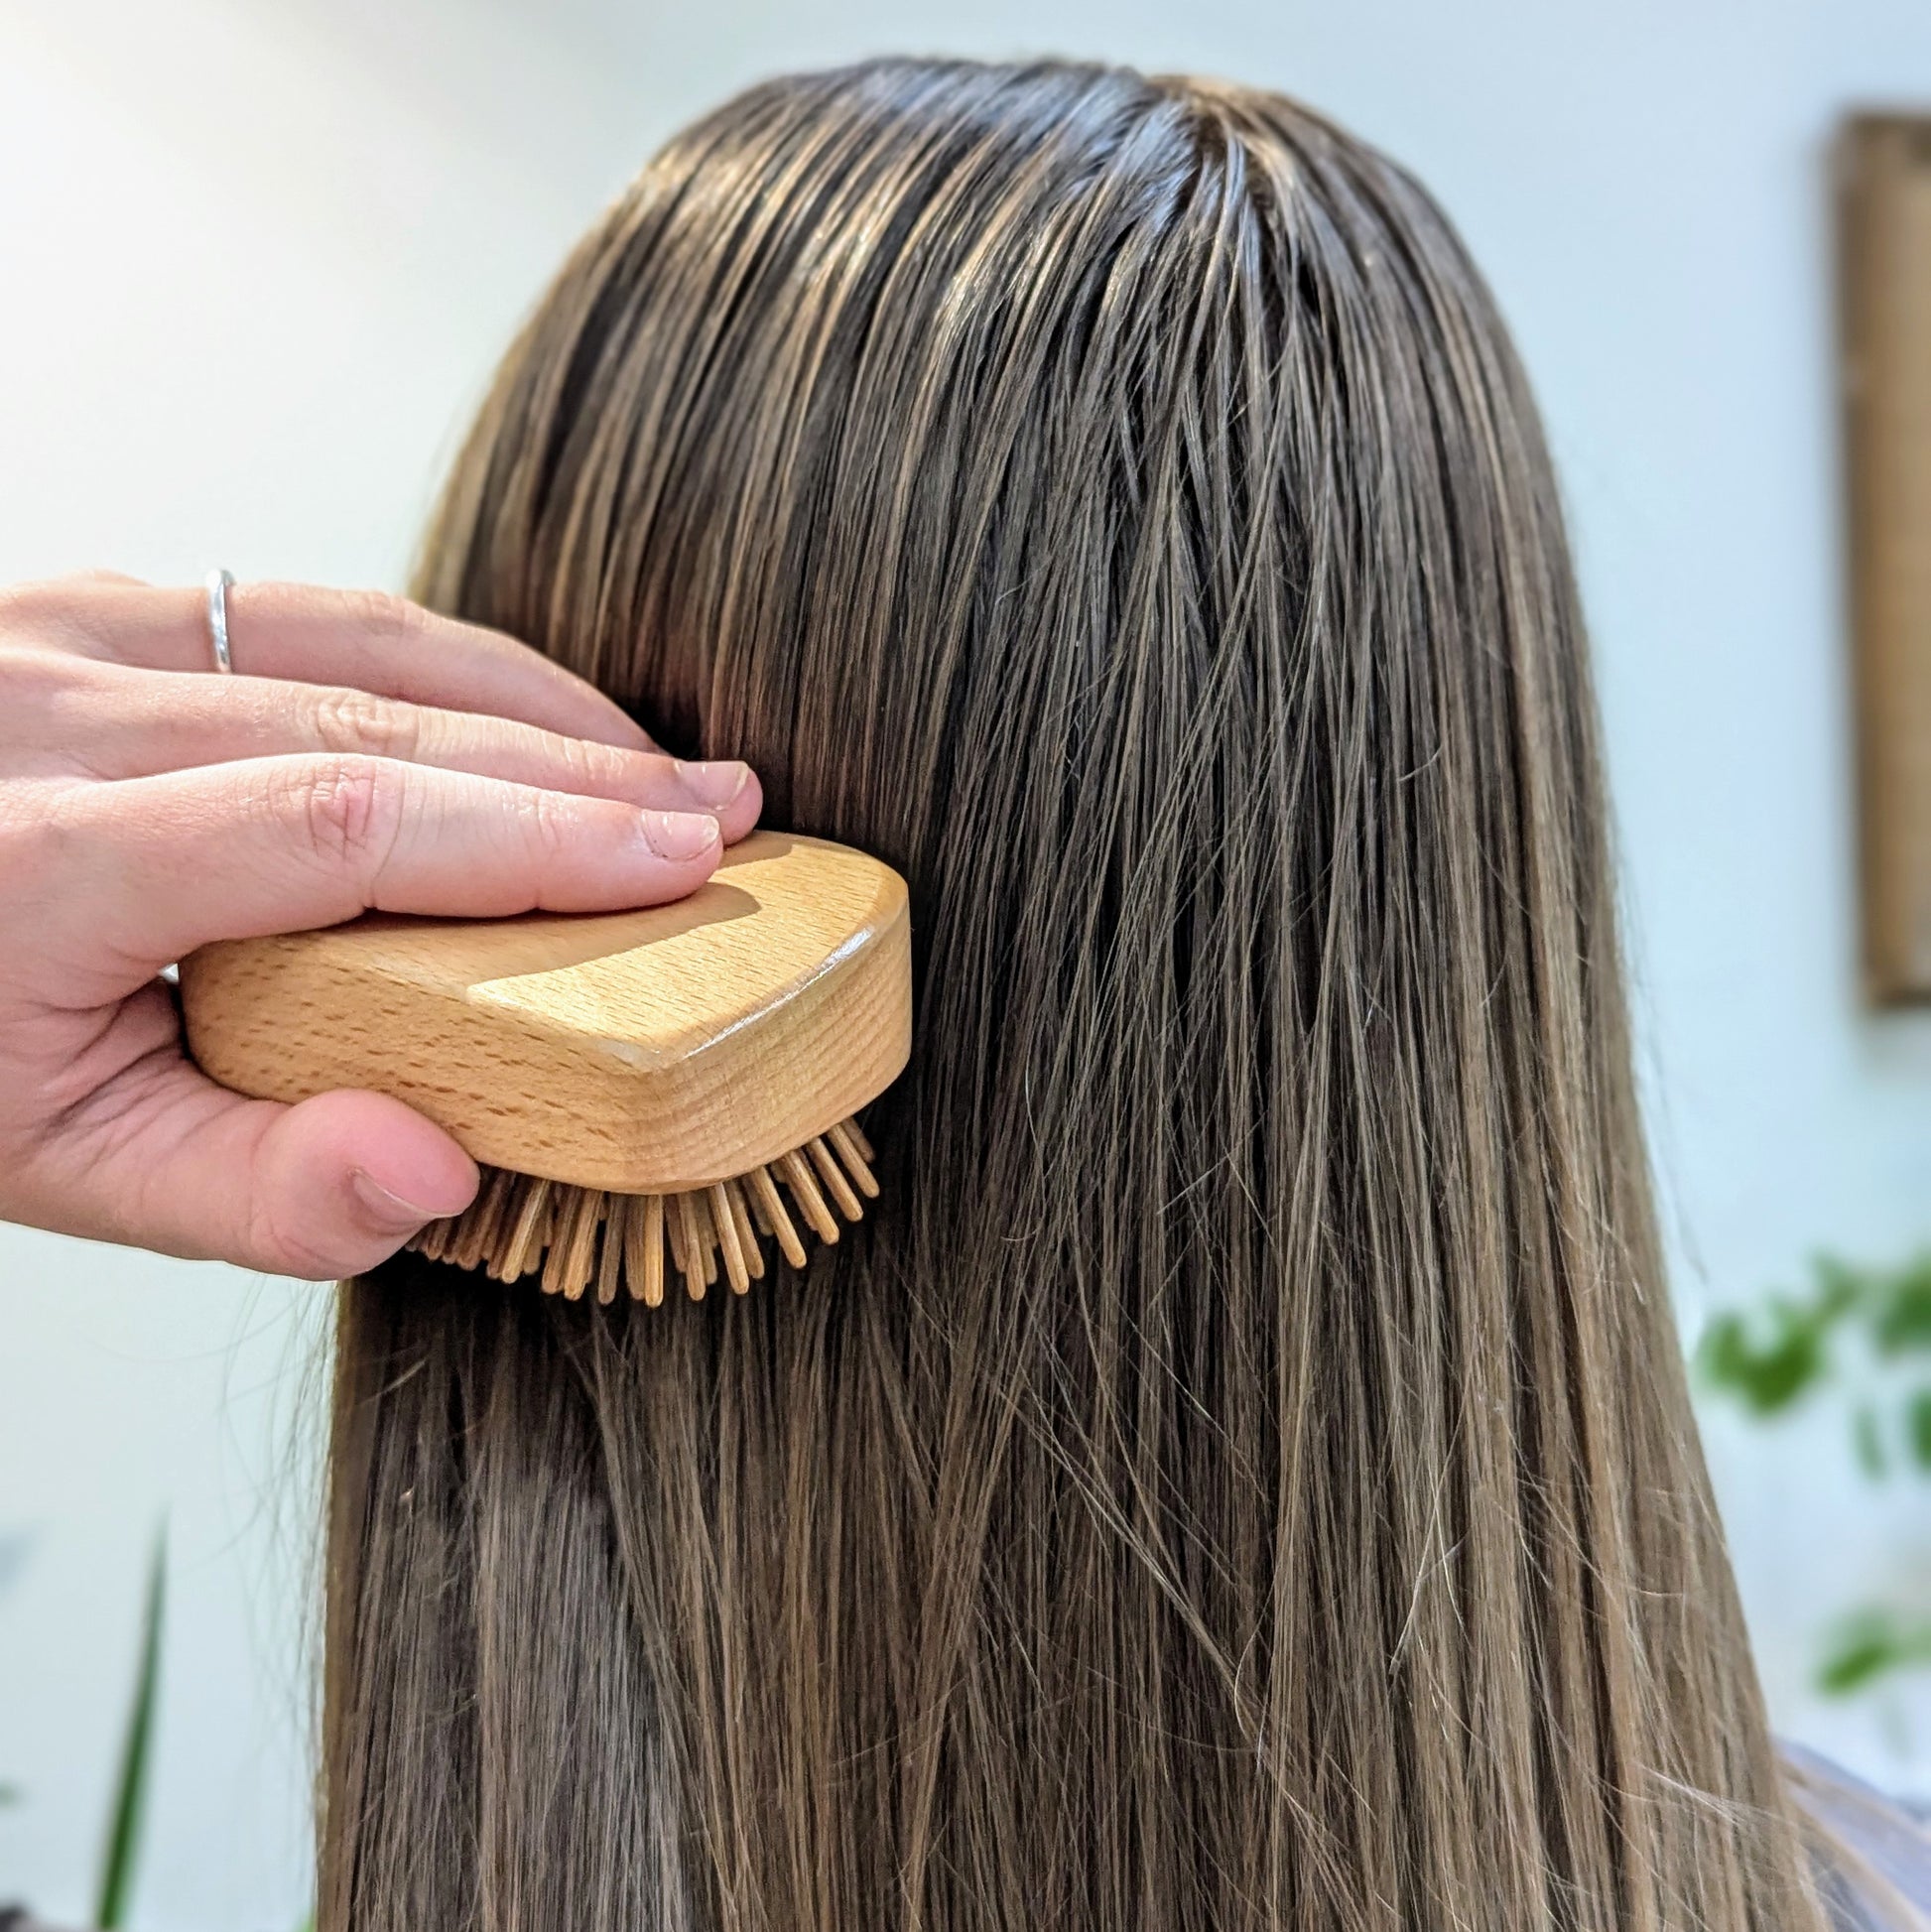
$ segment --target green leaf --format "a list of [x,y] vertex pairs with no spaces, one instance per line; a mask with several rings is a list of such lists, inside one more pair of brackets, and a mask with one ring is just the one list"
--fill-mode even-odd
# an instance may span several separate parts
[[16,1805],[23,1801],[24,1793],[21,1787],[9,1782],[0,1782],[0,1807]]
[[1864,1610],[1846,1620],[1828,1644],[1817,1677],[1819,1688],[1828,1695],[1847,1696],[1895,1671],[1931,1665],[1931,1618],[1913,1615],[1902,1616],[1879,1610]]
[[1920,1469],[1931,1472],[1931,1386],[1915,1390],[1907,1401],[1905,1413],[1906,1431],[1912,1454]]
[[1927,1254],[1906,1265],[1884,1283],[1873,1324],[1873,1339],[1879,1353],[1888,1356],[1931,1351],[1931,1254]]
[[103,1932],[117,1932],[123,1926],[141,1838],[151,1766],[165,1595],[166,1526],[157,1532],[150,1565],[136,1682],[126,1724],[121,1760],[96,1895],[97,1902],[92,1923]]
[[1893,1647],[1886,1632],[1873,1630],[1840,1638],[1827,1652],[1818,1674],[1818,1686],[1826,1695],[1845,1696],[1864,1686],[1893,1667],[1896,1661]]
[[1698,1351],[1699,1366],[1709,1383],[1737,1397],[1750,1412],[1764,1417],[1786,1409],[1824,1378],[1829,1367],[1820,1325],[1808,1312],[1781,1303],[1766,1312],[1767,1337],[1758,1341],[1744,1316],[1731,1312],[1713,1320]]

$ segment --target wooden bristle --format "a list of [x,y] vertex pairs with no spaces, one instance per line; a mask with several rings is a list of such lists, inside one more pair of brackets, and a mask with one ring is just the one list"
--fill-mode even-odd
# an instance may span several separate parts
[[747,1191],[748,1204],[756,1228],[761,1235],[772,1235],[775,1231],[775,1225],[758,1185],[760,1176],[768,1183],[770,1178],[763,1166],[742,1177],[742,1185]]
[[807,1151],[813,1164],[837,1210],[847,1222],[855,1223],[862,1219],[862,1205],[823,1137],[816,1137],[807,1144]]
[[525,1182],[512,1192],[521,1196],[514,1209],[508,1238],[498,1250],[488,1270],[498,1281],[513,1282],[533,1270],[541,1256],[548,1218],[548,1196],[552,1185],[548,1180],[538,1179]]
[[764,1259],[739,1181],[731,1178],[722,1185],[736,1228],[740,1247],[750,1279],[761,1279],[765,1272]]
[[562,1294],[571,1272],[571,1256],[576,1245],[576,1225],[583,1208],[583,1194],[575,1188],[557,1205],[557,1231],[544,1257],[540,1284],[544,1294]]
[[694,1301],[703,1299],[705,1288],[704,1242],[698,1225],[696,1197],[687,1192],[674,1197],[677,1230],[673,1240],[688,1295]]
[[460,1236],[447,1251],[456,1266],[473,1269],[496,1250],[508,1225],[518,1194],[515,1176],[503,1170],[495,1170],[480,1193],[478,1201],[459,1223]]
[[878,1184],[869,1165],[870,1153],[860,1150],[855,1137],[855,1122],[845,1121],[832,1127],[825,1137],[836,1152],[859,1193],[869,1199],[877,1199],[879,1192]]
[[724,1187],[718,1183],[708,1191],[711,1223],[714,1227],[726,1277],[733,1293],[742,1294],[748,1290],[749,1274],[741,1244],[735,1215]]
[[700,1232],[706,1286],[714,1285],[719,1275],[717,1235],[711,1222],[708,1199],[706,1194],[700,1192],[692,1194],[693,1210]]
[[674,1207],[676,1197],[657,1197],[666,1203],[663,1213],[673,1265],[681,1275],[689,1273],[689,1266],[686,1256],[683,1216]]
[[[793,1269],[804,1270],[809,1255],[793,1212],[822,1242],[837,1241],[840,1217],[855,1224],[879,1190],[871,1165],[876,1155],[854,1119],[845,1119],[820,1136],[741,1176],[672,1195],[615,1195],[498,1169],[486,1170],[476,1198],[462,1215],[427,1225],[409,1245],[427,1257],[507,1283],[539,1275],[542,1292],[576,1302],[592,1290],[599,1306],[611,1306],[622,1292],[654,1309],[665,1299],[667,1254],[694,1302],[722,1275],[737,1296],[767,1273],[763,1239],[770,1236]],[[779,1183],[793,1196],[788,1209]]]
[[433,1223],[424,1227],[407,1245],[412,1250],[431,1260],[453,1262],[453,1256],[460,1236],[477,1211],[474,1205],[461,1216]]
[[664,1294],[663,1268],[665,1233],[664,1200],[662,1196],[652,1195],[644,1199],[642,1218],[633,1215],[630,1224],[635,1238],[632,1251],[627,1259],[631,1292],[652,1309],[661,1306]]
[[[535,1226],[534,1239],[539,1253],[558,1236],[560,1216],[567,1190],[559,1184],[553,1182],[543,1192],[541,1210]],[[535,1272],[534,1259],[526,1272]]]
[[561,1191],[556,1227],[543,1275],[542,1286],[546,1293],[560,1293],[570,1300],[580,1299],[592,1276],[594,1246],[603,1197],[599,1191],[573,1189]]
[[806,1249],[785,1208],[770,1167],[760,1166],[749,1175],[753,1200],[762,1211],[762,1218],[774,1234],[787,1261],[796,1269],[804,1269],[807,1261]]
[[630,1218],[642,1210],[641,1198],[612,1194],[607,1197],[596,1280],[596,1299],[599,1305],[608,1306],[615,1301],[624,1264],[625,1250],[625,1231]]
[[453,1262],[466,1245],[472,1241],[483,1220],[483,1211],[495,1182],[495,1175],[486,1176],[475,1201],[461,1216],[441,1223],[433,1224],[422,1231],[414,1245],[429,1258]]
[[830,1244],[838,1240],[838,1225],[827,1205],[802,1152],[794,1150],[781,1157],[777,1165],[804,1217],[821,1239]]

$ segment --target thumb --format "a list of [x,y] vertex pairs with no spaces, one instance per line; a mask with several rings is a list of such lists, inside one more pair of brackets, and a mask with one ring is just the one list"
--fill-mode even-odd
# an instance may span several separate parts
[[399,1100],[371,1092],[338,1090],[290,1106],[244,1101],[241,1109],[269,1108],[265,1122],[237,1121],[237,1131],[253,1137],[245,1200],[230,1204],[243,1237],[231,1258],[268,1271],[328,1280],[365,1270],[390,1255],[429,1222],[460,1213],[474,1200],[478,1185],[477,1166],[450,1135]]
[[[363,1091],[333,1091],[291,1105],[237,1096],[179,1059],[149,1074],[102,1146],[98,1139],[69,1197],[68,1228],[190,1257],[223,1259],[246,1267],[311,1279],[331,1279],[366,1270],[393,1253],[427,1222],[461,1212],[475,1196],[479,1177],[474,1163],[445,1131],[397,1099]],[[95,1098],[112,1106],[111,1088]]]

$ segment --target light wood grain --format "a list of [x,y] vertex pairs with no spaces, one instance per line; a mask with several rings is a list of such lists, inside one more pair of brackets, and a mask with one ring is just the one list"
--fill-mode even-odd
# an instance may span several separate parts
[[1931,999],[1931,117],[1868,116],[1847,124],[1839,154],[1852,596],[1856,641],[1865,961],[1871,995],[1886,1001]]
[[477,1161],[582,1187],[645,1195],[707,1188],[803,1147],[875,1096],[901,1072],[910,1051],[910,928],[905,884],[891,868],[846,846],[763,832],[730,849],[710,883],[678,905],[618,915],[464,922],[374,916],[316,933],[214,944],[182,963],[181,989],[190,1048],[206,1073],[242,1094],[290,1101],[341,1087],[374,1089],[403,1099],[449,1129]]

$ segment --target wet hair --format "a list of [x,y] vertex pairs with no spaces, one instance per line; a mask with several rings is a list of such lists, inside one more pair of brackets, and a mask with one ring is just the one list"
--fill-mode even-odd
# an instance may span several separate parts
[[913,1065],[869,1115],[885,1196],[862,1229],[747,1295],[664,1308],[566,1306],[406,1256],[343,1289],[332,1443],[322,1932],[559,1926],[765,1932],[1303,1928],[1808,1928],[1822,1924],[1766,1726],[1687,1400],[1635,1105],[1587,645],[1550,465],[1503,324],[1445,217],[1400,167],[1276,95],[1094,67],[884,62],[756,86],[674,139],[569,260],[513,346],[450,481],[419,575],[428,603],[519,634],[601,685],[679,751],[749,758],[775,825],[854,842],[901,867],[913,890],[918,991]]

